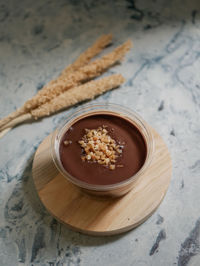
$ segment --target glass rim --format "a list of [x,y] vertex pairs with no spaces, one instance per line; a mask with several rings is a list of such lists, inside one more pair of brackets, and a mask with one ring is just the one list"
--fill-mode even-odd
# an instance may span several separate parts
[[[148,125],[139,114],[132,110],[119,104],[109,103],[96,103],[92,104],[88,104],[82,107],[79,107],[75,112],[71,112],[68,117],[53,133],[51,139],[51,155],[55,165],[58,170],[67,180],[71,182],[77,186],[88,190],[99,191],[106,191],[113,190],[118,188],[122,188],[127,185],[131,183],[138,177],[143,174],[151,162],[154,149],[154,141],[152,133]],[[145,160],[141,168],[133,175],[125,180],[113,184],[103,185],[92,184],[82,181],[68,173],[61,163],[59,153],[59,144],[64,134],[70,127],[72,125],[79,120],[85,117],[93,115],[97,112],[102,115],[103,111],[114,115],[120,116],[127,119],[135,125],[141,134],[146,144],[147,152]],[[143,132],[137,127],[139,126],[142,128]],[[147,134],[144,136],[144,131]]]

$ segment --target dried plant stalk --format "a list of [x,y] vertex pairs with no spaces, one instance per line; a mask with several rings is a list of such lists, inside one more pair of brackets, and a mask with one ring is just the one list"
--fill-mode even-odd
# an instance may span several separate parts
[[51,114],[59,111],[66,108],[70,107],[70,106],[83,101],[93,99],[94,97],[121,85],[125,80],[121,74],[116,74],[97,80],[88,82],[88,83],[78,86],[67,91],[63,93],[56,98],[49,102],[33,110],[29,113],[24,114],[14,119],[5,125],[1,130],[0,137],[4,135],[13,127],[24,122],[28,121],[32,119],[37,119]]
[[26,113],[24,114],[23,114],[14,119],[2,127],[1,130],[2,131],[8,128],[11,128],[26,121],[33,119],[33,115],[32,117],[31,113]]
[[67,73],[75,71],[81,67],[85,65],[94,57],[100,53],[103,49],[104,48],[110,44],[112,40],[112,34],[107,34],[109,35],[104,35],[99,38],[96,42],[83,53],[79,56],[75,62],[62,71],[61,75],[65,75]]
[[13,128],[10,127],[5,129],[1,131],[0,132],[0,138],[1,138],[6,134]]
[[27,110],[27,111],[32,110],[56,97],[65,91],[80,84],[82,82],[84,82],[98,76],[123,58],[128,50],[130,49],[132,45],[131,41],[127,41],[122,45],[118,47],[108,54],[99,59],[96,60],[92,62],[87,65],[80,68],[80,69],[69,74],[67,78],[60,79],[59,83],[52,86],[48,89],[39,91],[36,96],[29,100],[24,104],[23,108]]
[[24,114],[25,111],[24,108],[20,108],[10,114],[6,117],[0,120],[0,128],[1,128],[8,123],[13,119],[23,114]]
[[112,42],[112,34],[106,34],[108,35],[103,35],[99,38],[97,39],[95,43],[80,55],[76,60],[76,61],[64,69],[58,77],[57,79],[51,81],[46,85],[41,89],[46,89],[55,84],[60,81],[59,80],[59,79],[68,74],[79,69],[81,67],[89,63],[90,60],[97,55],[107,46]]
[[[99,59],[92,62],[87,65],[82,67],[76,71],[69,73],[68,77],[63,77],[59,80],[58,84],[54,84],[50,87],[45,90],[38,91],[38,94],[31,99],[26,102],[23,106],[9,116],[0,121],[0,130],[4,130],[8,128],[11,128],[20,123],[27,120],[27,116],[30,120],[30,114],[35,118],[41,117],[57,111],[79,102],[90,99],[108,90],[118,86],[125,81],[121,75],[116,75],[110,76],[108,80],[104,79],[92,82],[79,86],[81,82],[87,81],[99,75],[113,65],[122,59],[126,53],[132,46],[131,41],[127,41],[122,45],[116,48],[115,50]],[[88,90],[88,88],[93,88],[93,92]],[[103,87],[94,87],[98,84]],[[19,116],[20,114],[19,120],[14,118]],[[62,93],[66,91],[66,95],[64,97],[64,93]],[[65,100],[67,96],[69,99]],[[82,87],[82,93],[80,90]],[[7,121],[5,126],[5,120]],[[71,88],[75,87],[74,90]],[[57,101],[56,96],[58,99]],[[10,122],[8,121],[13,120]]]
[[[58,83],[59,83],[59,79],[74,71],[88,63],[91,59],[101,52],[104,48],[110,44],[112,40],[112,36],[113,35],[109,34],[108,35],[104,35],[97,39],[95,43],[84,52],[77,58],[75,62],[70,65],[65,69],[62,72],[58,78],[49,82],[49,83],[42,88],[42,90],[44,90],[49,89],[54,83],[54,85]],[[21,115],[22,114],[26,113],[26,109],[22,107],[12,113],[6,117],[0,120],[0,128],[2,127],[10,121],[15,118]]]
[[59,111],[65,108],[66,108],[83,101],[92,99],[96,96],[101,94],[107,91],[117,87],[121,85],[125,80],[121,74],[116,74],[97,80],[88,82],[88,83],[79,86],[71,89],[61,94],[47,103],[42,105],[36,109],[32,110],[31,114],[35,119],[46,116]]

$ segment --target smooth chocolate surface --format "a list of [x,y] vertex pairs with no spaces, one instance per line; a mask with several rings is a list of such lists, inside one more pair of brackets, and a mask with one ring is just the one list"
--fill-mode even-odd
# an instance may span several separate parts
[[[59,151],[60,153],[60,158],[64,168],[75,178],[90,184],[105,185],[118,183],[127,179],[134,175],[143,165],[146,158],[147,150],[145,142],[143,137],[137,128],[132,123],[125,119],[114,115],[97,114],[85,117],[74,123],[66,132],[62,138]],[[91,162],[82,162],[81,157],[83,151],[78,141],[82,138],[85,133],[85,129],[95,129],[106,124],[110,136],[116,140],[116,142],[124,142],[123,154],[117,159],[117,165],[123,165],[123,167],[118,167],[114,170],[111,170],[97,163]],[[64,145],[65,140],[71,141],[69,145]]]

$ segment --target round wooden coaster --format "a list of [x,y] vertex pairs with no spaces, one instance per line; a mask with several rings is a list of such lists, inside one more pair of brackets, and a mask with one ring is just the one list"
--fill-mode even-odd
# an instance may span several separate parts
[[62,223],[80,232],[93,235],[112,235],[121,233],[129,230],[137,226],[143,222],[154,212],[161,202],[165,195],[170,182],[172,167],[170,155],[166,146],[161,137],[152,129],[155,142],[155,147],[154,156],[151,164],[144,174],[135,184],[134,188],[127,194],[120,198],[104,198],[87,195],[65,179],[57,170],[51,158],[51,135],[45,138],[38,148],[35,155],[32,168],[34,182],[39,196],[42,202],[49,212],[58,220]]

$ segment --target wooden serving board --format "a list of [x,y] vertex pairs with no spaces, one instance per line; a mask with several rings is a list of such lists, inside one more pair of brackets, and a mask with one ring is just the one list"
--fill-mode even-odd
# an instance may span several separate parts
[[169,186],[172,170],[172,165],[170,156],[167,147],[160,136],[152,129],[155,143],[155,149],[153,159],[150,166],[135,184],[134,188],[127,194],[120,198],[106,198],[91,196],[83,192],[64,178],[58,171],[53,162],[51,156],[51,135],[45,138],[36,151],[33,163],[33,177],[37,192],[42,202],[48,211],[59,221],[77,231],[88,234],[95,235],[112,235],[121,233],[129,230],[137,226],[146,220],[157,208],[163,199]]

